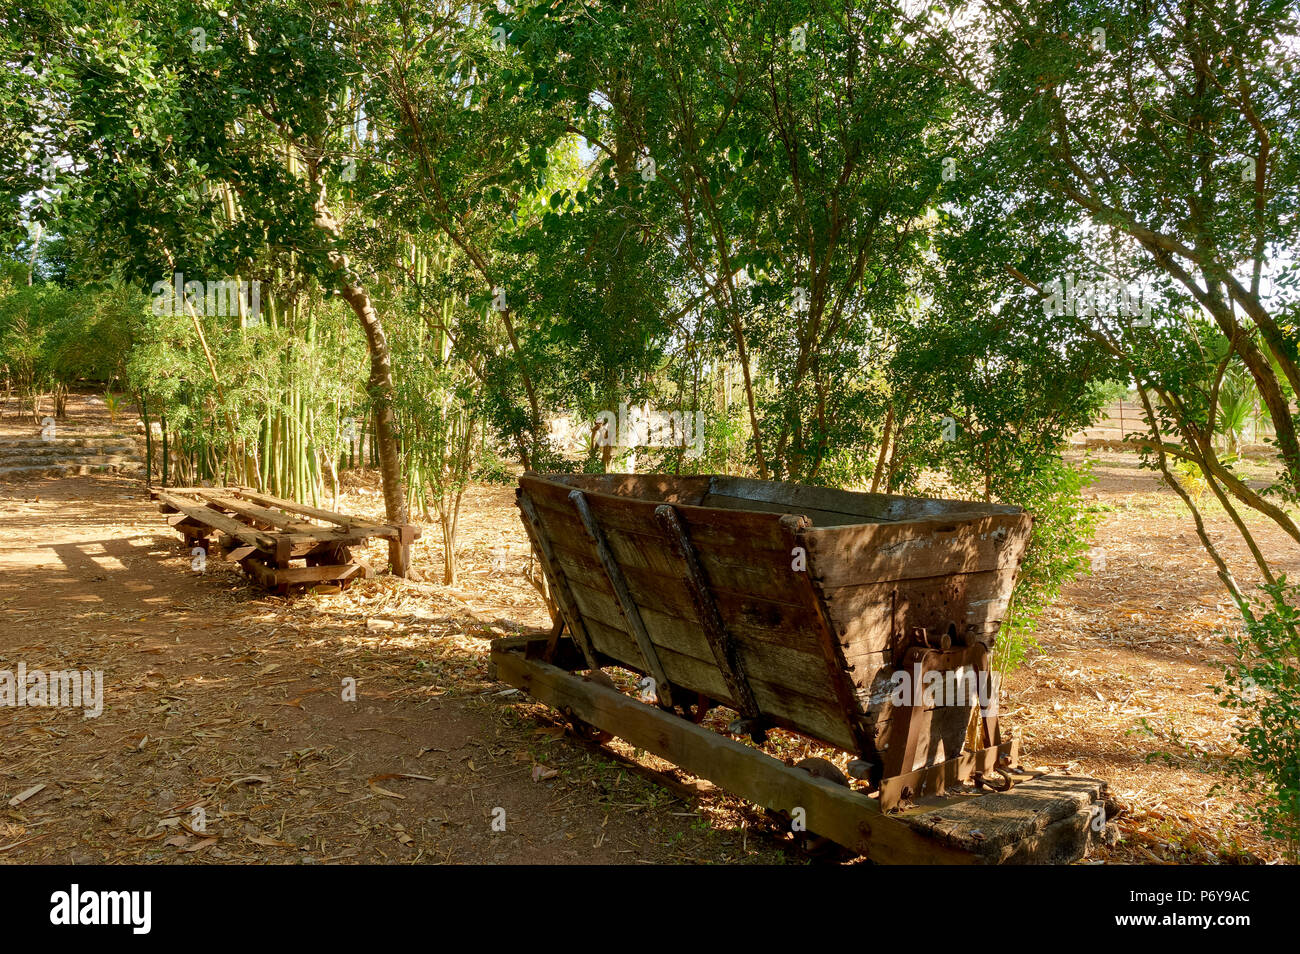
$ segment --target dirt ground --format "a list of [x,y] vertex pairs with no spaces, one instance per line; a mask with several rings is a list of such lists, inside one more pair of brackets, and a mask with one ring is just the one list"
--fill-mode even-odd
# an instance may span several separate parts
[[[437,583],[442,554],[434,527],[417,545],[416,568],[429,579],[373,578],[335,592],[269,597],[220,560],[199,573],[137,478],[98,475],[0,484],[0,669],[103,670],[105,709],[97,719],[59,708],[0,708],[0,862],[359,863],[801,863],[805,860],[755,807],[675,772],[653,778],[670,766],[616,742],[603,751],[570,737],[549,710],[488,677],[488,640],[548,622],[544,605],[525,577],[529,553],[508,486],[473,487],[462,519],[462,579],[450,588]],[[1277,860],[1278,855],[1240,820],[1233,807],[1246,799],[1223,768],[1231,749],[1231,724],[1212,692],[1227,656],[1219,632],[1234,616],[1176,500],[1125,454],[1103,453],[1092,492],[1105,510],[1097,539],[1106,567],[1072,584],[1041,622],[1038,650],[1009,681],[1004,717],[1022,729],[1028,764],[1054,765],[1107,779],[1129,811],[1119,819],[1120,843],[1095,853],[1091,862],[1241,862]],[[381,504],[373,479],[362,476],[339,503],[344,511],[378,515]],[[772,744],[781,756],[831,754],[785,734]],[[1261,544],[1292,554],[1280,536],[1261,528]],[[1214,516],[1211,532],[1231,541],[1227,518]],[[356,679],[356,701],[344,701],[344,681]],[[368,562],[382,568],[383,552],[375,546]],[[1243,571],[1244,550],[1227,543]]]

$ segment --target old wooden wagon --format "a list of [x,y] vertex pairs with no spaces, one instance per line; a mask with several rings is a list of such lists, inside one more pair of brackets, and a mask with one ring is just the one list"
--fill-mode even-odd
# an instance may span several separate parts
[[384,524],[268,495],[246,486],[153,489],[151,495],[189,545],[239,564],[257,583],[281,594],[295,584],[340,583],[369,574],[368,566],[353,559],[352,550],[373,537],[389,539],[393,573],[404,576],[409,566],[411,543],[421,535],[418,526],[403,524]]
[[[560,614],[550,637],[497,641],[492,657],[499,677],[564,710],[578,727],[615,734],[774,810],[806,817],[808,829],[881,860],[1068,860],[1084,852],[1096,824],[1102,782],[1020,771],[1017,737],[1000,731],[989,658],[1027,543],[1032,521],[1019,507],[861,493],[720,476],[528,475],[521,477],[517,502]],[[728,731],[763,745],[767,729],[780,726],[852,754],[847,777],[827,759],[812,759],[793,767],[697,723],[716,705],[736,712]],[[650,706],[616,690],[601,668],[619,666],[652,679],[657,705]]]

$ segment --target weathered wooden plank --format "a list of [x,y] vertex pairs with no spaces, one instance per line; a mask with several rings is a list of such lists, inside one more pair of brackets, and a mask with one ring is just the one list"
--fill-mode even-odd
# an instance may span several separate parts
[[[702,564],[715,588],[757,595],[769,600],[797,603],[784,585],[791,560],[788,551],[770,547],[766,549],[729,542],[729,535],[721,546],[699,539],[692,523],[684,518]],[[637,531],[604,525],[608,545],[615,558],[622,567],[647,570],[670,579],[680,579],[679,566],[651,522],[648,534],[642,526]],[[570,507],[567,513],[557,511],[551,503],[538,501],[538,516],[544,520],[557,547],[594,556],[585,546],[585,532]],[[653,522],[653,511],[647,511],[646,517]],[[583,541],[581,548],[575,545],[576,541]],[[708,532],[701,535],[707,540]]]
[[275,536],[257,530],[207,506],[179,496],[160,492],[157,499],[161,502],[201,524],[223,532],[247,544],[271,554],[277,553],[277,541]]
[[548,528],[543,523],[534,502],[521,486],[516,492],[516,500],[521,513],[526,531],[538,556],[569,629],[591,669],[598,669],[599,665],[595,657],[590,637],[584,623],[581,611],[574,598],[566,576],[557,563]]
[[[736,555],[739,562],[750,551],[779,548],[783,543],[778,514],[735,511],[731,512],[678,504],[678,514],[687,526],[697,549],[717,548],[726,551],[741,550]],[[655,500],[640,500],[592,492],[586,494],[588,503],[606,532],[618,531],[653,540],[660,539],[653,517]],[[539,507],[551,508],[561,514],[572,509],[567,498],[567,488],[545,481],[525,477],[520,479]]]
[[710,494],[703,499],[702,507],[749,512],[800,515],[809,517],[815,527],[822,527],[881,522],[885,522],[872,517],[824,510],[806,506],[793,506],[777,501],[766,501],[719,494]]
[[[809,697],[833,702],[835,697],[825,682],[825,663],[820,654],[795,651],[773,643],[748,643],[743,638],[737,640],[737,650],[750,677],[788,686]],[[642,617],[657,647],[696,659],[709,667],[715,664],[697,623],[665,615],[654,610],[642,609]],[[615,601],[603,587],[595,587],[571,578],[572,591],[584,617],[623,631],[622,619]],[[670,672],[669,679],[694,691],[707,691],[704,687],[681,682]],[[621,662],[636,667],[641,658],[637,656],[621,658]]]
[[[780,602],[714,587],[712,591],[717,605],[728,628],[736,635],[810,653],[820,652],[812,635],[813,615],[806,606]],[[660,613],[687,621],[695,621],[694,610],[681,576],[669,576],[640,568],[623,565],[623,573],[633,597],[642,608],[653,607]],[[600,586],[601,570],[595,559],[566,547],[555,547],[556,556],[568,576],[589,585]]]
[[1081,776],[1048,774],[1021,780],[1006,794],[956,798],[940,804],[922,804],[893,816],[897,820],[938,841],[980,854],[991,863],[1072,863],[1088,851],[1094,807],[1105,798],[1106,782]]
[[627,628],[634,637],[647,671],[656,681],[656,696],[664,706],[670,709],[673,705],[671,685],[659,659],[653,642],[640,615],[639,608],[629,592],[620,568],[609,548],[600,525],[588,505],[582,490],[572,490],[570,499],[578,513],[605,572],[609,584],[625,620]]
[[570,475],[559,475],[541,478],[534,474],[526,474],[525,478],[546,479],[590,493],[600,493],[675,504],[698,504],[709,489],[710,482],[708,476],[685,476],[646,474]]
[[350,563],[346,564],[307,566],[299,566],[271,569],[277,584],[316,582],[336,580],[342,581],[356,577],[365,578],[369,576],[368,569],[364,564]]
[[304,533],[320,532],[325,533],[333,533],[335,529],[318,527],[303,520],[220,493],[207,492],[202,495],[203,499],[230,512],[249,519],[268,524],[277,530]]
[[876,521],[914,520],[946,515],[967,514],[1013,514],[1022,512],[1020,508],[1004,505],[933,498],[921,498],[840,490],[832,488],[728,476],[716,475],[710,478],[710,495],[727,496],[778,504],[789,508],[788,513],[803,513],[806,507],[833,513],[856,515]]
[[[761,675],[763,667],[751,666],[750,684],[760,709],[772,723],[844,749],[854,750],[856,740],[824,681],[813,683],[793,678],[778,671],[770,678]],[[642,672],[635,642],[622,626],[616,610],[602,608],[593,613],[596,594],[575,586],[576,599],[584,606],[584,621],[597,653],[615,660],[621,665]],[[671,682],[693,691],[701,692],[720,703],[739,710],[713,661],[675,651],[660,642],[658,646],[659,656]],[[810,684],[817,696],[806,695],[800,688]]]
[[[851,673],[844,657],[843,647],[834,632],[833,626],[817,583],[808,572],[792,571],[795,586],[801,588],[810,604],[818,608],[817,624],[815,631],[823,651],[828,681],[832,688],[855,741],[854,751],[867,758],[873,751],[874,745],[869,732],[863,727],[864,712],[855,696]],[[804,546],[803,536],[810,523],[806,517],[789,515],[781,518],[792,551]]]
[[809,553],[809,570],[826,589],[856,583],[889,581],[950,574],[992,571],[1014,573],[1022,558],[1032,522],[1027,515],[990,515],[973,520],[931,520],[900,523],[807,529],[801,536]]
[[365,519],[335,512],[260,493],[249,488],[223,488],[251,502],[311,517],[352,529],[365,530],[369,536],[397,539],[401,533],[400,525],[381,524]]
[[536,660],[525,660],[520,652],[493,652],[493,658],[499,678],[557,709],[566,709],[582,720],[621,737],[631,745],[644,749],[763,807],[786,812],[802,809],[809,829],[883,863],[974,863],[977,856],[925,838],[909,825],[883,814],[873,799],[853,789],[810,776],[757,750],[632,699],[617,691]]
[[[188,491],[192,498],[180,498],[198,506],[213,505],[247,520],[270,524],[272,528],[263,532],[286,538],[297,555],[318,543],[337,544],[361,543],[372,537],[390,537],[398,540],[404,535],[413,540],[420,536],[419,528],[413,525],[383,526],[359,520],[351,528],[336,521],[336,526],[322,527],[294,518],[236,497],[231,494],[250,495],[269,501],[278,501],[302,515],[302,511],[314,511],[320,514],[333,513],[254,493],[243,488],[200,488]],[[162,499],[158,492],[153,492],[156,499]],[[346,515],[335,515],[347,519]]]
[[332,581],[346,581],[354,577],[365,578],[370,574],[366,565],[353,563],[335,565],[284,567],[273,567],[268,565],[256,554],[252,554],[240,561],[241,565],[258,584],[268,588],[277,588],[297,583],[310,583]]
[[897,581],[823,588],[826,602],[849,661],[860,655],[874,653],[889,647],[891,632],[908,633],[915,627],[923,625],[931,635],[945,630],[949,622],[956,624],[959,632],[970,631],[980,635],[994,630],[1006,612],[1014,577],[996,570],[969,574],[954,574]]

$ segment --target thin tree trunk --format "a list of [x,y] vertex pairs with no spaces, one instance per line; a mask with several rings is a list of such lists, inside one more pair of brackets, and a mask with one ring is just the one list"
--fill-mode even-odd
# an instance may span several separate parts
[[[408,522],[409,511],[396,431],[391,355],[386,336],[371,297],[352,272],[347,255],[332,249],[327,257],[337,276],[337,289],[359,320],[366,339],[370,360],[368,388],[373,407],[374,439],[378,453],[387,521],[400,524]],[[341,238],[341,228],[327,205],[322,181],[315,204],[315,225],[333,239]],[[395,573],[404,577],[408,570],[400,541],[389,539],[390,563]],[[317,166],[313,162],[310,167],[313,180],[317,179]]]
[[146,457],[146,486],[151,487],[153,482],[153,446],[151,428],[146,403],[143,392],[138,392],[138,400],[145,429]]
[[881,446],[871,485],[871,493],[877,493],[883,476],[890,442],[892,435],[895,414],[893,405],[891,402],[884,427]]
[[34,270],[39,254],[39,248],[43,232],[42,224],[36,223],[27,278],[27,286],[33,286]]

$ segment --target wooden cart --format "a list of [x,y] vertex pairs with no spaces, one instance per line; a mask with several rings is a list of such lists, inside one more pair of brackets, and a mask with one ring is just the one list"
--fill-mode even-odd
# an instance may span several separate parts
[[283,595],[292,584],[341,583],[369,574],[369,567],[352,559],[352,548],[375,536],[396,542],[393,572],[404,576],[410,564],[410,545],[421,533],[414,525],[383,524],[259,493],[249,487],[235,487],[154,489],[150,492],[162,512],[172,514],[168,521],[191,545],[238,563],[257,583]]
[[[860,493],[719,476],[677,477],[649,475],[528,476],[521,477],[517,503],[559,609],[558,624],[547,638],[497,641],[492,656],[500,678],[567,712],[575,723],[618,735],[773,810],[804,813],[808,829],[881,860],[1068,860],[1083,854],[1095,832],[1104,784],[1094,780],[1032,775],[1019,770],[1018,738],[1001,732],[989,656],[1028,540],[1032,519],[1017,507]],[[698,724],[715,705],[738,713],[728,730],[763,745],[767,728],[783,727],[853,754],[848,770],[858,787],[826,759],[792,767]],[[658,706],[649,706],[615,690],[600,668],[612,664],[652,678]],[[989,804],[998,805],[998,838],[990,837]],[[1016,794],[985,795],[1016,785]]]

